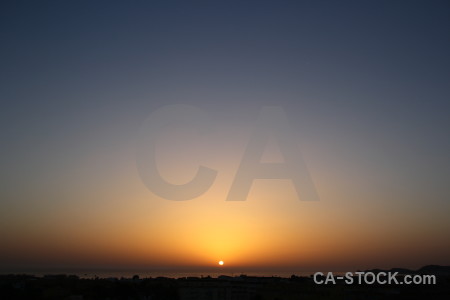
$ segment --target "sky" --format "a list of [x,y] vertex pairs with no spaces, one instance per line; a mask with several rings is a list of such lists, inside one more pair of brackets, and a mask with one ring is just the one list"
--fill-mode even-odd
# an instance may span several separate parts
[[[319,271],[401,267],[416,268],[429,264],[450,265],[450,136],[450,15],[449,1],[2,1],[0,8],[0,252],[0,268],[12,270],[40,267],[182,268],[186,270],[217,268],[217,261],[224,260],[222,270]],[[262,123],[277,126],[285,121],[290,130],[289,140],[294,142],[306,184],[297,190],[291,178],[254,178],[244,201],[229,201],[228,196],[244,162],[253,157],[258,162],[292,166],[273,131],[261,156],[250,146]],[[143,175],[149,166],[141,160],[155,161],[157,177],[170,185],[185,185],[194,179],[201,165],[216,174],[203,192],[183,201],[171,200],[157,192]],[[264,112],[274,107],[283,116],[272,122],[260,119]],[[154,151],[139,158],[142,141],[149,138],[155,144]],[[317,193],[317,201],[309,201],[303,192],[306,185]],[[169,108],[179,109],[169,117],[156,117]]]

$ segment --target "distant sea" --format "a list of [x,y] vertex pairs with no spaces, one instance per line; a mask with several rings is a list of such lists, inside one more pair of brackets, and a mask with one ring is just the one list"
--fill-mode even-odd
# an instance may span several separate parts
[[301,276],[309,276],[315,272],[299,272],[277,271],[271,272],[263,271],[227,270],[224,268],[223,270],[211,271],[189,271],[183,270],[179,271],[171,269],[172,270],[107,270],[103,269],[95,270],[69,269],[29,270],[25,269],[19,270],[1,270],[0,274],[26,274],[41,277],[48,275],[64,274],[69,275],[75,275],[81,278],[91,279],[96,277],[101,278],[131,278],[137,274],[140,278],[147,278],[166,277],[171,278],[200,277],[206,277],[208,276],[216,278],[222,275],[235,277],[242,275],[264,277],[291,277],[292,275]]

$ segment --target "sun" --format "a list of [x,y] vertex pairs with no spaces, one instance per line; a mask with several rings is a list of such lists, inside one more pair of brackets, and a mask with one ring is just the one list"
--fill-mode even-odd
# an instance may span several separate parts
[[222,260],[217,263],[221,266],[225,265],[224,264],[224,262]]

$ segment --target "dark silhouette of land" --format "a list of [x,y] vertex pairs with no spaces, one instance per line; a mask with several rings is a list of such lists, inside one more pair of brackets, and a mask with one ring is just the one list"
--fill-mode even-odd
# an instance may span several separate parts
[[414,275],[436,275],[436,284],[428,285],[424,284],[410,285],[355,283],[349,284],[340,279],[334,284],[315,284],[313,276],[301,277],[293,275],[289,278],[275,277],[261,277],[241,275],[239,276],[195,277],[169,278],[165,277],[147,278],[142,279],[136,275],[131,278],[104,278],[84,279],[74,275],[49,275],[41,276],[12,274],[8,275],[0,275],[0,298],[9,300],[20,299],[58,299],[75,300],[106,299],[113,300],[117,299],[162,300],[170,299],[191,300],[247,300],[316,299],[450,299],[450,266],[443,266],[429,265],[416,270],[397,268],[389,270],[372,269],[364,271],[376,274],[383,272],[398,272],[399,276]]

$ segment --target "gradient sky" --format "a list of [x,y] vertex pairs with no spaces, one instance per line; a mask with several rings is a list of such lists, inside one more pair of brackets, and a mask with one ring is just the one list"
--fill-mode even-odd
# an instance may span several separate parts
[[[0,10],[0,266],[11,268],[70,266],[151,267],[196,268],[214,266],[222,259],[229,268],[273,270],[348,270],[378,267],[419,267],[426,264],[450,264],[450,54],[450,3],[446,1],[193,1],[1,1]],[[316,202],[299,201],[290,180],[255,180],[246,202],[225,201],[261,106],[282,106],[299,138],[299,148],[321,200]],[[157,160],[161,175],[168,181],[179,185],[190,180],[200,164],[219,171],[211,190],[194,200],[179,202],[156,197],[141,181],[136,166],[137,137],[144,121],[155,109],[172,104],[185,104],[204,110],[214,121],[214,133],[203,139],[187,128],[171,128],[160,142]],[[279,159],[277,152],[268,149],[268,159]]]

